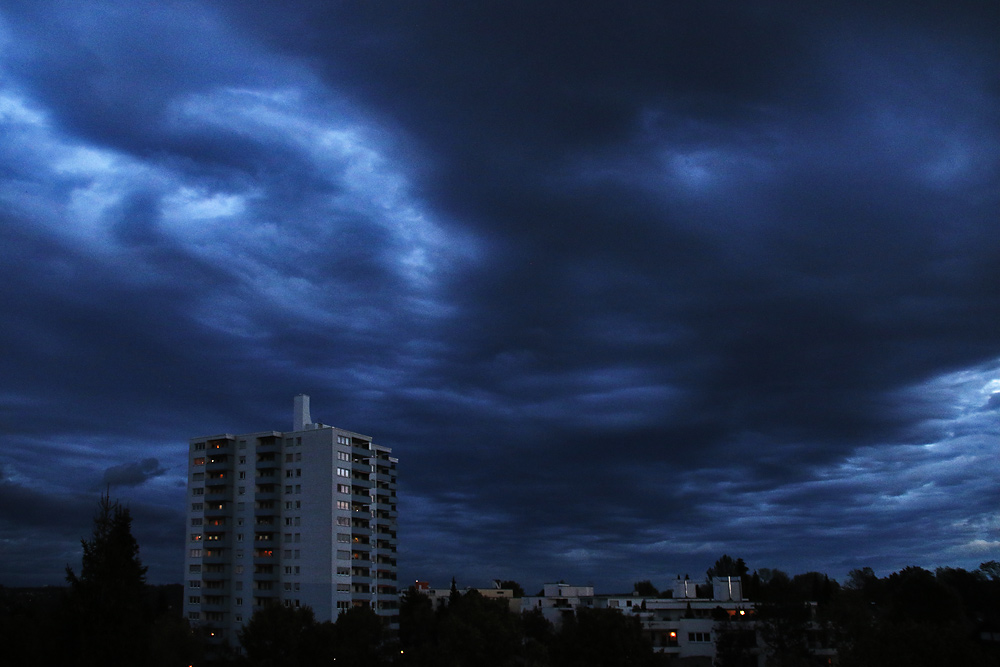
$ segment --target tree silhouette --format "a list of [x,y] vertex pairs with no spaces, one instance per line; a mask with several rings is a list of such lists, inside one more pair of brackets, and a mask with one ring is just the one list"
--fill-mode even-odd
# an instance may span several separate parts
[[81,571],[78,577],[67,564],[67,580],[70,585],[67,609],[67,635],[76,663],[87,667],[146,664],[150,622],[143,603],[146,568],[140,561],[138,544],[131,532],[132,519],[129,510],[108,495],[101,495],[91,538],[81,540],[83,551]]

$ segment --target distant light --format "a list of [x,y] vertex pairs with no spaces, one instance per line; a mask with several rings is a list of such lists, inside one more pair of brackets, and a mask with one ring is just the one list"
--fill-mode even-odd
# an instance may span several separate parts
[[739,615],[743,616],[746,613],[745,610],[741,610],[743,609],[739,610]]

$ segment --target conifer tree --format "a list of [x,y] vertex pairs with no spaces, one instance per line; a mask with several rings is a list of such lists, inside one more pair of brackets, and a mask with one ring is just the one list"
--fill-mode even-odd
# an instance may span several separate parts
[[91,538],[81,540],[83,549],[82,564],[79,577],[67,564],[67,580],[70,585],[69,600],[71,643],[79,665],[107,666],[145,664],[148,642],[149,619],[143,604],[146,568],[139,559],[139,546],[131,532],[131,512],[108,495],[101,495]]

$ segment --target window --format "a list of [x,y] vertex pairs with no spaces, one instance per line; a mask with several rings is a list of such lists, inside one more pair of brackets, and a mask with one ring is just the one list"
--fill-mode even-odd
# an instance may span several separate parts
[[299,543],[300,542],[301,534],[299,533],[295,533],[294,536],[294,541],[295,543]]
[[198,451],[202,451],[205,450],[205,445],[204,441],[199,443],[195,443],[194,446],[194,450]]
[[288,533],[284,533],[284,541],[287,542],[291,542],[292,540],[292,534]]
[[245,495],[246,488],[245,486],[241,486],[239,487],[238,488],[238,494],[241,495]]
[[243,604],[243,598],[239,597],[238,596],[235,600],[236,606],[242,606]]
[[344,526],[349,526],[351,525],[350,518],[348,517],[337,517],[337,525]]
[[337,541],[340,543],[350,543],[351,539],[350,534],[338,533],[337,536]]
[[294,477],[294,470],[292,469],[288,469],[284,472],[286,472],[286,478],[290,478]]
[[243,526],[244,524],[244,519],[241,517],[237,519],[237,526]]
[[190,552],[190,557],[194,558],[198,558],[202,557],[202,550],[200,549],[191,549]]
[[204,473],[198,472],[197,473],[193,473],[193,481],[203,481],[204,479]]
[[285,525],[287,526],[291,526],[292,524],[292,517],[286,517],[285,520]]
[[296,549],[295,551],[294,549],[294,559],[299,559],[300,557],[300,550]]
[[244,566],[242,565],[239,565],[235,566],[235,573],[238,574],[242,574],[244,571]]
[[293,454],[291,453],[286,453],[285,458],[285,462],[288,463],[293,462]]
[[200,604],[201,600],[202,599],[198,596],[189,596],[188,601],[189,604]]
[[346,468],[337,467],[337,475],[343,477],[350,477],[350,470]]
[[338,493],[349,494],[351,493],[351,488],[349,485],[341,484],[337,484],[337,489]]
[[351,572],[349,567],[345,567],[337,566],[337,576],[350,576]]
[[350,560],[351,555],[350,551],[344,550],[337,550],[337,558],[343,560]]
[[196,611],[192,611],[188,613],[188,618],[191,620],[199,620],[200,618],[200,613]]
[[283,585],[283,589],[286,591],[291,591],[292,587],[291,582],[285,582]]
[[348,501],[337,501],[337,509],[342,510],[351,510],[351,503]]
[[338,434],[337,440],[338,444],[350,444],[350,440],[347,436],[339,435]]
[[203,508],[203,504],[201,503],[192,503],[191,507],[192,511],[201,511]]
[[710,632],[688,632],[688,642],[697,642],[704,643],[711,642]]
[[201,581],[199,580],[190,580],[188,583],[189,588],[200,588],[201,586]]
[[302,459],[302,453],[300,452],[296,452],[295,455],[295,460],[296,462],[300,462]]
[[242,619],[243,619],[242,615],[236,615],[235,617],[235,621],[238,623],[242,623]]
[[293,518],[293,522],[295,526],[300,526],[301,517],[296,516],[296,517]]
[[288,575],[292,574],[292,566],[288,565],[290,566],[285,566],[284,571],[286,575]]
[[350,454],[346,452],[342,451],[338,451],[337,456],[338,460],[345,461],[350,461],[351,459]]
[[196,487],[192,489],[192,495],[198,496],[200,495],[204,495],[204,488],[200,487]]
[[242,542],[243,540],[244,535],[242,533],[238,533],[237,536],[237,542]]
[[201,571],[201,565],[199,564],[191,564],[189,567],[189,572],[192,573],[200,573]]
[[247,444],[247,440],[240,440],[238,445],[239,449],[245,449]]
[[300,575],[300,566],[294,566],[294,574],[298,575],[299,573]]
[[238,479],[241,480],[245,480],[246,478],[246,472],[244,471],[240,471],[238,474]]
[[240,465],[246,464],[246,456],[244,455],[240,455],[238,461]]
[[193,527],[198,526],[202,526],[203,522],[203,518],[197,517],[191,519],[191,526]]
[[340,592],[350,592],[350,584],[337,584],[337,591]]
[[190,536],[190,540],[193,542],[198,542],[202,540],[202,535],[198,533],[192,533]]

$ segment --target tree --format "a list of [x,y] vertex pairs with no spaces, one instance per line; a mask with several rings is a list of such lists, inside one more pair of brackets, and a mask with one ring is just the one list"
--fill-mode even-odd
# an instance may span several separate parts
[[657,658],[649,641],[643,634],[640,622],[634,615],[627,616],[615,609],[593,609],[584,607],[577,609],[576,613],[565,618],[555,640],[553,648],[553,664],[558,667],[641,667],[656,664]]
[[1000,562],[995,560],[991,560],[986,562],[980,563],[979,570],[992,581],[1000,581]]
[[311,655],[316,649],[314,635],[317,625],[312,609],[308,606],[298,607],[286,607],[275,602],[258,608],[238,634],[239,641],[246,654],[247,662],[254,667],[295,667],[312,664]]
[[[386,662],[383,653],[384,626],[383,621],[369,606],[351,607],[338,616],[334,626],[335,648],[333,652],[338,667],[376,667]],[[311,664],[329,664],[328,660],[316,660]]]
[[706,571],[706,574],[709,579],[716,577],[729,576],[743,577],[748,574],[749,570],[742,558],[733,559],[726,553],[717,560],[713,566]]
[[519,583],[513,580],[505,580],[499,582],[500,586],[499,587],[503,589],[511,589],[513,592],[513,598],[519,598],[524,597],[524,590]]
[[132,519],[129,510],[117,501],[111,501],[109,495],[101,495],[91,538],[81,540],[83,552],[80,576],[67,564],[67,580],[70,585],[68,600],[68,637],[78,665],[108,666],[146,664],[149,638],[150,620],[143,603],[146,569],[139,557],[139,546],[131,532]]
[[639,596],[646,597],[658,597],[659,592],[650,580],[642,580],[634,583],[634,590]]

